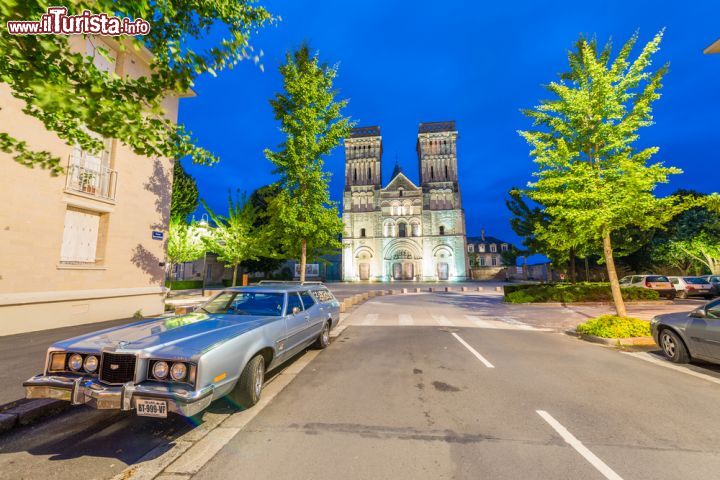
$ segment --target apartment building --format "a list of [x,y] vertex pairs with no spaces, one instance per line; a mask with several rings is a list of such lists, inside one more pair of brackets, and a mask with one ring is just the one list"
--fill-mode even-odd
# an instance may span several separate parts
[[[53,177],[47,171],[25,167],[15,162],[9,154],[0,152],[0,176],[4,184],[0,191],[0,335],[4,335],[129,317],[139,311],[146,316],[163,312],[165,291],[163,284],[166,241],[172,182],[172,159],[141,157],[116,139],[105,139],[105,150],[100,154],[94,154],[66,144],[53,132],[46,130],[40,121],[22,112],[24,103],[13,97],[8,86],[0,82],[0,123],[2,130],[27,143],[30,148],[39,151],[45,150],[67,161],[66,174]],[[112,39],[75,36],[70,38],[72,47],[94,56],[95,65],[101,70],[135,78],[150,74],[151,54],[148,50],[119,52]],[[178,97],[168,97],[164,103],[165,114],[173,121],[177,119]],[[96,51],[101,47],[111,52],[109,60]]]

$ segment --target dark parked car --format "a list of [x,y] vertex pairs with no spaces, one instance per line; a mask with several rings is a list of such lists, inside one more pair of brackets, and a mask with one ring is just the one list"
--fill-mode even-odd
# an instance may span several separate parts
[[652,334],[657,345],[661,347],[666,356],[675,363],[686,363],[694,358],[720,363],[720,298],[688,313],[675,313],[659,315],[653,318],[651,322]]
[[720,275],[707,275],[702,277],[704,278],[713,285],[713,292],[716,296],[720,296]]

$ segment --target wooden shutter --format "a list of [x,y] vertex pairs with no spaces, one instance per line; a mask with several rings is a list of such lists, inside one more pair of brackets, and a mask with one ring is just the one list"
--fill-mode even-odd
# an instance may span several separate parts
[[96,260],[96,255],[100,215],[95,213],[72,209],[68,209],[66,212],[62,246],[60,258],[61,262],[94,263]]

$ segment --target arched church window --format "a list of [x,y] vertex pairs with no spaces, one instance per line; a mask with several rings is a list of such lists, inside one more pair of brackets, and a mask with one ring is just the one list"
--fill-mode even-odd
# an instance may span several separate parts
[[429,176],[431,176],[431,180],[434,180],[434,168],[432,165],[430,171],[431,175]]
[[439,234],[441,235],[445,235],[445,228],[444,226],[440,226],[439,229]]
[[406,224],[404,223],[399,223],[398,228],[398,236],[401,237],[406,237]]
[[357,182],[357,170],[355,167],[353,170],[353,181],[356,182]]
[[447,164],[446,166],[445,164],[445,175],[446,179],[449,179],[448,168]]
[[366,238],[366,230],[365,228],[361,228],[360,231],[360,237],[364,238],[365,236]]
[[371,167],[368,167],[368,178],[369,180],[372,176],[371,171]]

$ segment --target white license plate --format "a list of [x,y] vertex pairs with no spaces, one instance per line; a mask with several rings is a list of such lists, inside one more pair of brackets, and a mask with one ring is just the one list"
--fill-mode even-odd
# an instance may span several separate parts
[[162,418],[167,418],[167,402],[162,400],[140,399],[136,399],[136,411],[138,416],[144,416]]

